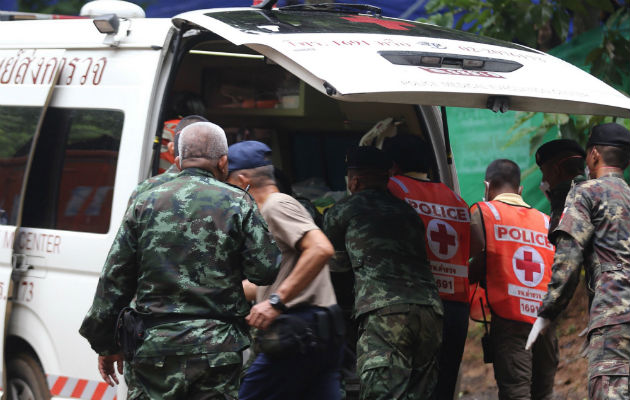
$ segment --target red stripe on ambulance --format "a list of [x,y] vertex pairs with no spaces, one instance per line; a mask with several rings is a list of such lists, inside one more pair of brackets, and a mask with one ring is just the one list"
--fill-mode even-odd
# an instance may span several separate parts
[[53,375],[47,375],[47,380],[51,395],[76,399],[97,400],[117,400],[116,392],[116,388],[108,386],[105,382],[94,381]]

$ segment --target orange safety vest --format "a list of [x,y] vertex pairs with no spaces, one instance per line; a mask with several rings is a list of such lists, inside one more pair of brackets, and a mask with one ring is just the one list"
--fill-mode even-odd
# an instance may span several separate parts
[[[547,291],[547,287],[551,277],[551,268],[554,256],[554,247],[548,240],[549,217],[536,209],[509,205],[499,201],[478,202],[473,207],[478,207],[482,214],[486,243],[486,289],[485,294],[488,305],[494,314],[506,319],[525,322],[533,324],[536,319],[538,310]],[[478,316],[480,309],[477,303],[480,287],[472,300],[471,318]]]
[[393,195],[404,200],[414,208],[424,223],[426,232],[426,251],[438,289],[441,298],[445,300],[463,302],[467,303],[469,299],[468,262],[470,250],[470,215],[468,207],[462,198],[442,183],[424,182],[401,175],[390,178],[388,188]]
[[158,173],[162,173],[171,166],[175,162],[174,157],[168,150],[168,144],[174,140],[175,133],[175,129],[177,125],[182,119],[175,119],[173,120],[165,121],[164,123],[161,142],[160,159]]

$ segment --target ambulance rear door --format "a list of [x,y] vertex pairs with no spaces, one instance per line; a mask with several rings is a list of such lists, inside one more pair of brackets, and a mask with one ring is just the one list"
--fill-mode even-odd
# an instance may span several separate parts
[[295,6],[271,10],[251,9],[220,9],[189,12],[177,16],[172,20],[176,26],[202,27],[238,45],[245,45],[285,68],[321,92],[343,101],[366,101],[478,108],[489,108],[495,111],[517,110],[630,117],[630,99],[586,72],[552,56],[523,46],[422,23],[382,17],[372,8],[356,6],[356,12],[338,11],[335,5],[322,5],[317,12],[313,6]]
[[19,240],[16,235],[21,224],[24,196],[35,147],[46,109],[50,101],[65,50],[51,49],[16,49],[14,50],[0,50],[0,188],[0,275],[0,330],[2,334],[0,346],[0,357],[2,361],[2,388],[6,388],[6,372],[4,354],[4,344],[11,306],[10,300],[15,296],[18,288],[14,286],[11,279],[13,270],[19,270],[26,267],[25,257],[13,251]]

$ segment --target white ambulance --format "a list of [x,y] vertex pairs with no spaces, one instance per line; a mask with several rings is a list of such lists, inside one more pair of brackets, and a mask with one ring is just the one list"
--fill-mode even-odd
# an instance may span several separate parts
[[6,345],[0,347],[5,387],[12,398],[36,399],[57,398],[104,399],[125,398],[124,389],[108,388],[99,378],[95,353],[77,331],[94,295],[99,274],[126,207],[128,197],[138,182],[158,172],[163,122],[181,115],[199,113],[225,128],[231,142],[246,139],[262,140],[273,146],[275,163],[293,182],[316,183],[334,192],[344,190],[344,151],[380,121],[392,121],[398,131],[421,135],[434,152],[432,178],[459,190],[441,106],[449,106],[606,115],[630,117],[630,99],[590,75],[551,56],[525,47],[415,22],[382,17],[375,7],[339,5],[297,6],[271,9],[269,0],[264,8],[213,9],[184,13],[172,19],[144,19],[142,11],[121,1],[101,0],[83,9],[91,17],[80,19],[19,20],[29,16],[3,13],[0,20],[0,71],[0,316],[0,330]]

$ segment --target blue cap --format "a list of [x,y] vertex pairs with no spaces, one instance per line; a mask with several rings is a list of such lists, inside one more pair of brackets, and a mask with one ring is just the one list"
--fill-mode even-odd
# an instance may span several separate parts
[[272,150],[264,143],[256,141],[242,141],[234,144],[228,147],[228,171],[230,172],[243,169],[251,169],[271,164],[269,157]]

